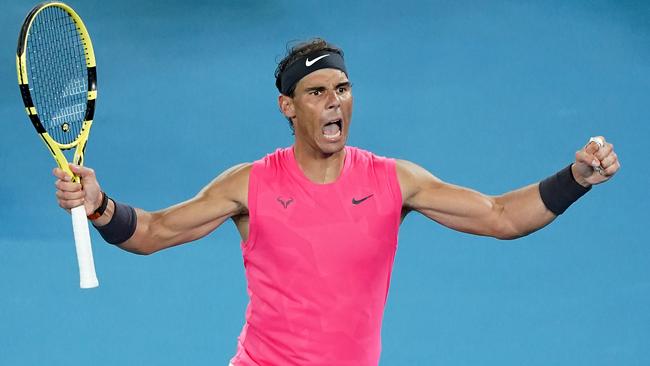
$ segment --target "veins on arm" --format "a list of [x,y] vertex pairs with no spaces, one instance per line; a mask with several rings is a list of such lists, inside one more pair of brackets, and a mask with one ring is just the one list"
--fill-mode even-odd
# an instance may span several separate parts
[[130,239],[120,245],[122,249],[140,254],[150,254],[160,250],[199,239],[207,235],[229,218],[241,214],[247,210],[248,180],[251,164],[241,164],[225,171],[205,187],[194,198],[162,210],[154,212],[148,212],[140,209],[136,209],[138,221],[136,231]]
[[[409,161],[397,160],[397,170],[404,201],[404,212],[416,211],[445,226],[458,231],[485,236],[489,236],[501,239],[513,239],[530,233],[536,224],[525,223],[522,225],[511,218],[521,212],[526,212],[526,202],[512,205],[512,198],[521,199],[522,193],[515,191],[502,196],[489,196],[473,190],[444,182],[433,175],[423,168]],[[530,196],[532,192],[525,192],[523,196]],[[527,187],[522,190],[536,189],[536,187]],[[510,212],[509,205],[514,208],[515,212]]]

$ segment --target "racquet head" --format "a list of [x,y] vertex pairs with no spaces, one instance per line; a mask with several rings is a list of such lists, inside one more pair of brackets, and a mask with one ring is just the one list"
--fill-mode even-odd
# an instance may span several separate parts
[[35,6],[26,17],[19,36],[17,51],[17,71],[21,95],[32,124],[48,146],[60,167],[69,169],[64,155],[52,148],[54,144],[60,151],[77,147],[72,161],[76,164],[83,165],[83,153],[94,114],[96,94],[96,69],[94,52],[88,32],[83,22],[73,9],[61,2],[47,2]]
[[[78,182],[79,178],[73,174],[62,151],[76,147],[72,161],[76,164],[82,165],[85,148],[94,114],[96,94],[96,72],[94,52],[89,35],[81,19],[71,7],[59,2],[47,2],[35,6],[27,16],[21,28],[17,50],[17,69],[19,86],[27,113],[33,125],[55,159],[58,165]],[[84,205],[71,208],[74,235],[80,275],[80,287],[85,288],[98,287],[98,282],[95,271],[87,219]]]

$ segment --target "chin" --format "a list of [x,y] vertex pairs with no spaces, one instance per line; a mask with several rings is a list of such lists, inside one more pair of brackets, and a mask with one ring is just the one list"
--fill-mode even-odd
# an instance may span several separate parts
[[319,144],[319,147],[321,151],[324,155],[330,155],[338,153],[343,150],[346,144],[346,139],[341,139],[340,141],[334,142],[327,142]]

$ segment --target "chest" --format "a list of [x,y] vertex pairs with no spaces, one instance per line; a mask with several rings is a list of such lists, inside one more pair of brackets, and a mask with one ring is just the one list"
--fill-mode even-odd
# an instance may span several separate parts
[[387,256],[392,256],[396,246],[399,213],[389,187],[371,182],[339,182],[333,185],[307,187],[285,180],[260,183],[258,190],[255,217],[255,226],[258,250],[264,251],[267,257],[297,258],[314,257],[314,263],[336,263],[356,266],[368,264]]

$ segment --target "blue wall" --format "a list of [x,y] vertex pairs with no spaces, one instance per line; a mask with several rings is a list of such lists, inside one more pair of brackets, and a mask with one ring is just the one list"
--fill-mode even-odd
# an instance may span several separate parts
[[[354,86],[355,110],[349,143],[385,155],[414,161],[444,180],[494,195],[535,182],[565,166],[590,136],[602,134],[615,144],[624,168],[611,182],[597,187],[549,227],[526,238],[505,242],[457,233],[413,214],[403,224],[383,330],[382,365],[650,365],[650,251],[646,231],[648,223],[648,152],[650,104],[650,4],[644,1],[327,1],[116,1],[71,1],[91,32],[98,62],[99,93],[96,116],[85,163],[95,168],[105,190],[118,199],[152,211],[191,197],[221,171],[237,163],[254,160],[275,149],[293,143],[290,131],[277,108],[273,72],[289,41],[320,35],[343,47]],[[146,257],[135,256],[108,245],[92,232],[100,289],[80,291],[69,216],[56,206],[51,169],[55,164],[29,124],[16,86],[15,47],[20,25],[33,2],[0,0],[0,117],[2,124],[0,163],[4,177],[0,183],[0,365],[225,365],[234,352],[247,301],[238,234],[230,222],[198,242]]]

